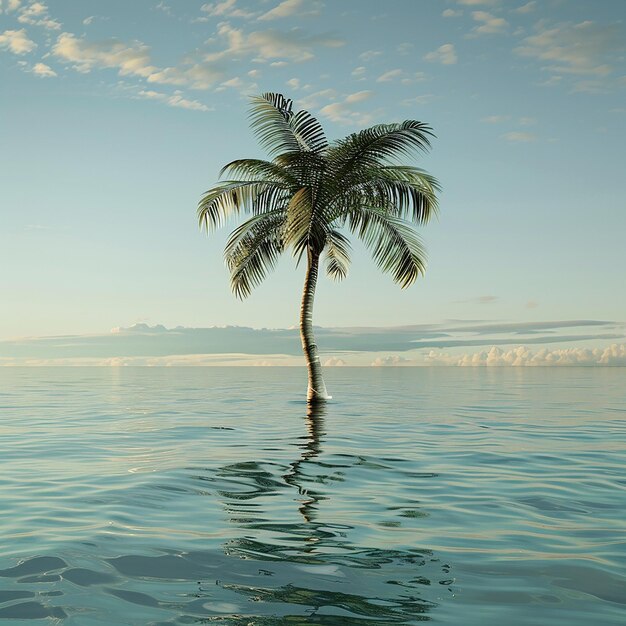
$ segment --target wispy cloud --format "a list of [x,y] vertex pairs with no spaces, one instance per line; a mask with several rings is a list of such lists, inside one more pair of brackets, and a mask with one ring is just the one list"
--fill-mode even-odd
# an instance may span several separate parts
[[296,15],[300,17],[320,14],[317,3],[306,0],[284,0],[267,12],[262,14],[258,19],[261,21],[268,21],[290,17]]
[[283,31],[272,29],[268,29],[247,33],[241,29],[235,28],[227,23],[221,23],[218,29],[218,40],[219,50],[215,52],[207,52],[204,56],[204,62],[212,62],[237,58],[250,58],[258,62],[265,62],[276,59],[283,59],[289,62],[300,62],[309,60],[315,57],[314,51],[320,47],[341,47],[346,42],[338,37],[327,35],[311,35],[299,28]]
[[206,3],[201,6],[201,11],[209,16],[216,17],[226,17],[233,18],[231,17],[245,18],[252,17],[255,13],[239,8],[236,3],[236,0],[224,0],[220,2]]
[[156,7],[155,8],[169,16],[173,16],[173,12],[171,6],[167,4],[162,0],[156,5]]
[[515,13],[522,14],[527,14],[532,12],[536,10],[537,4],[536,0],[531,0],[525,4],[518,7],[514,10]]
[[415,362],[411,359],[396,355],[391,356],[383,357],[378,357],[369,364],[374,367],[402,366],[408,366],[415,365]]
[[304,109],[310,110],[315,109],[319,109],[319,115],[339,124],[346,125],[367,125],[372,121],[373,117],[371,113],[359,110],[355,105],[370,99],[376,94],[371,90],[363,90],[348,94],[339,95],[334,89],[326,89],[311,93],[298,100],[298,105]]
[[417,106],[426,104],[430,102],[435,98],[435,94],[423,94],[421,95],[415,96],[411,98],[404,99],[400,102],[402,106]]
[[473,28],[471,32],[475,35],[501,34],[505,32],[508,27],[508,23],[504,18],[498,17],[486,11],[473,11],[472,14],[474,21],[479,22],[479,25]]
[[424,357],[424,362],[431,365],[474,366],[616,366],[626,366],[626,344],[614,344],[605,348],[586,349],[580,348],[550,349],[544,349],[534,352],[526,346],[520,346],[506,351],[494,346],[488,350],[460,355],[453,355],[442,352],[432,351]]
[[0,0],[0,14],[7,11],[7,13],[15,11],[19,8],[21,4],[21,0],[8,0],[4,3]]
[[500,2],[500,0],[457,0],[457,4],[464,6],[497,6]]
[[380,75],[376,80],[376,82],[399,82],[405,85],[413,84],[425,80],[426,76],[424,72],[417,72],[409,73],[403,70],[397,68],[395,69],[389,70]]
[[401,69],[394,69],[385,72],[377,78],[377,82],[389,82],[402,76],[403,72]]
[[[108,334],[80,336],[43,337],[0,342],[0,355],[8,362],[26,361],[75,360],[135,359],[135,364],[147,364],[147,360],[175,358],[180,363],[187,354],[192,362],[225,361],[224,355],[239,355],[238,360],[264,359],[278,355],[283,359],[291,359],[290,364],[302,364],[298,329],[255,329],[242,327],[186,328],[168,328],[141,323],[128,328],[117,328]],[[518,347],[521,335],[525,345],[540,344],[570,348],[567,343],[586,341],[605,342],[625,337],[616,323],[596,320],[572,320],[566,321],[514,323],[464,322],[377,328],[318,328],[316,332],[319,346],[326,358],[339,357],[348,364],[368,364],[380,357],[385,365],[388,356],[397,364],[400,357],[419,362],[425,350],[457,350],[472,346],[488,350],[493,346],[508,346],[505,351]]]
[[366,125],[372,122],[373,118],[372,114],[355,110],[352,106],[355,102],[359,102],[359,100],[347,100],[357,94],[351,94],[342,101],[334,102],[323,107],[319,111],[320,115],[329,119],[334,122],[344,125]]
[[34,2],[22,8],[18,17],[18,22],[26,24],[40,26],[50,30],[58,30],[61,28],[61,24],[56,20],[51,18],[49,14],[47,5],[41,2]]
[[115,39],[92,42],[67,32],[60,34],[52,49],[52,53],[62,61],[72,64],[77,71],[86,73],[96,68],[106,68],[117,69],[121,76],[133,75],[147,78],[158,69],[150,63],[150,48],[138,41],[128,45]]
[[491,304],[497,301],[498,297],[494,295],[484,295],[479,297],[458,301],[456,303],[463,303],[484,304]]
[[96,69],[116,69],[120,76],[134,76],[155,84],[168,84],[200,90],[224,87],[226,81],[237,78],[232,75],[234,63],[244,60],[275,65],[306,61],[315,57],[314,50],[319,47],[338,47],[344,44],[343,40],[328,35],[310,35],[298,28],[287,31],[266,30],[247,33],[224,22],[219,25],[216,39],[208,41],[210,49],[187,55],[180,64],[168,67],[157,67],[152,63],[150,47],[138,41],[127,43],[114,39],[91,41],[68,32],[60,34],[51,51],[58,59],[71,64],[77,71],[86,73]]
[[506,121],[510,119],[510,115],[489,115],[491,116],[484,117],[481,121],[486,123],[493,124],[498,124]]
[[360,59],[366,62],[369,62],[378,57],[382,56],[382,52],[378,50],[367,50],[359,55]]
[[527,143],[536,141],[537,139],[536,135],[527,132],[517,131],[512,131],[502,134],[501,138],[509,142],[514,143]]
[[452,43],[448,43],[442,45],[434,51],[427,53],[424,57],[425,60],[432,62],[437,62],[446,65],[456,64],[458,59],[454,45]]
[[604,81],[613,71],[613,65],[618,62],[625,49],[624,36],[620,25],[614,24],[603,25],[588,21],[577,23],[564,23],[551,26],[542,21],[535,28],[536,33],[525,38],[520,46],[515,49],[516,53],[521,56],[535,59],[543,63],[542,69],[553,74],[557,80],[565,74],[580,78],[586,78],[586,82],[577,84],[578,90],[585,91],[597,91]]
[[180,92],[176,92],[172,95],[150,90],[141,90],[137,93],[140,98],[156,100],[164,103],[172,107],[182,108],[190,110],[201,111],[207,111],[212,110],[208,106],[196,100],[184,98]]
[[370,90],[365,90],[357,92],[347,95],[344,101],[348,104],[356,103],[359,102],[370,99],[374,94],[374,92]]

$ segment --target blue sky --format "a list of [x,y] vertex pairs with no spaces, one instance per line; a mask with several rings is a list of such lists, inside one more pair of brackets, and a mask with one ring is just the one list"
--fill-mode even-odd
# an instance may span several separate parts
[[[439,138],[420,164],[441,179],[441,217],[422,230],[430,258],[427,276],[405,292],[378,271],[358,245],[349,279],[337,285],[323,279],[316,302],[315,323],[328,327],[441,324],[450,319],[526,323],[549,320],[625,321],[626,215],[624,200],[626,5],[615,1],[410,0],[317,2],[313,0],[127,2],[2,0],[0,18],[0,202],[1,341],[27,336],[98,334],[139,323],[192,327],[231,325],[285,329],[297,323],[302,274],[288,257],[247,302],[232,297],[221,254],[229,229],[208,238],[197,229],[195,208],[200,195],[216,181],[220,167],[233,158],[262,155],[247,125],[248,96],[265,91],[281,91],[319,117],[333,138],[374,123],[414,118],[430,123]],[[600,337],[586,347],[604,347],[617,339]]]

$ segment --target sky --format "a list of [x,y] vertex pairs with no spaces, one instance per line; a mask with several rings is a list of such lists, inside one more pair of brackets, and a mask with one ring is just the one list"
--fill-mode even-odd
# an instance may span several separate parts
[[[487,359],[493,346],[497,360],[511,362],[522,345],[528,360],[604,362],[623,358],[626,315],[626,225],[624,165],[626,138],[626,3],[609,0],[337,0],[179,1],[0,0],[0,358],[6,363],[76,359],[165,358],[165,354],[141,354],[118,339],[147,333],[157,336],[228,326],[256,329],[292,329],[297,324],[304,269],[287,256],[246,302],[232,296],[222,254],[230,228],[208,235],[197,228],[196,207],[201,194],[217,182],[220,167],[234,158],[264,156],[247,124],[249,97],[267,91],[281,92],[318,117],[333,139],[377,123],[415,119],[431,124],[436,135],[432,151],[417,162],[441,181],[440,216],[420,230],[430,256],[426,276],[404,292],[379,271],[358,243],[349,277],[338,285],[322,277],[317,292],[314,322],[331,334],[343,329],[362,339],[362,328],[379,328],[389,342],[360,342],[357,357],[344,345],[319,342],[330,364],[399,364]],[[87,348],[77,356],[58,350],[42,337],[69,337]],[[224,329],[225,353],[246,353],[246,344]],[[288,365],[297,356],[268,342],[263,352]],[[456,343],[435,346],[425,326]],[[185,341],[168,349],[192,358]],[[410,347],[393,343],[399,332]],[[214,353],[209,339],[204,354]]]

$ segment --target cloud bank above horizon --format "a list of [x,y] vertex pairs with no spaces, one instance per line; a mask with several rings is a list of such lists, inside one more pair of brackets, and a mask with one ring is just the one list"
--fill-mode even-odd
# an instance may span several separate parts
[[[316,333],[324,363],[328,366],[549,366],[575,365],[606,366],[626,365],[625,324],[600,320],[572,320],[516,323],[481,320],[451,320],[443,323],[385,327],[316,328]],[[230,366],[253,365],[303,366],[298,328],[276,329],[229,326],[198,328],[154,326],[141,323],[128,327],[117,327],[105,334],[23,338],[0,342],[0,365],[128,365],[151,366],[199,365]]]

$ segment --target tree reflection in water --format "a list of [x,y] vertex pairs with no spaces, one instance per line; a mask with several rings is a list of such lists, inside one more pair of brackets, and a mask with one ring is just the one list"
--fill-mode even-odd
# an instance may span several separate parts
[[[299,445],[301,455],[286,467],[277,463],[252,461],[223,466],[209,480],[217,482],[216,491],[234,525],[247,531],[244,536],[228,541],[224,547],[225,555],[238,559],[231,569],[226,567],[218,583],[225,595],[223,601],[241,607],[241,595],[247,600],[244,614],[216,615],[205,622],[219,622],[240,626],[301,626],[310,625],[381,626],[385,624],[412,624],[430,619],[429,613],[450,584],[448,570],[429,550],[398,550],[361,546],[350,536],[353,526],[334,524],[318,511],[322,502],[332,497],[332,491],[324,486],[338,478],[327,471],[346,473],[363,459],[346,455],[321,462],[326,406],[310,405],[306,417],[307,435]],[[295,499],[298,503],[299,519],[284,507]],[[297,490],[297,498],[285,497],[290,489]]]

